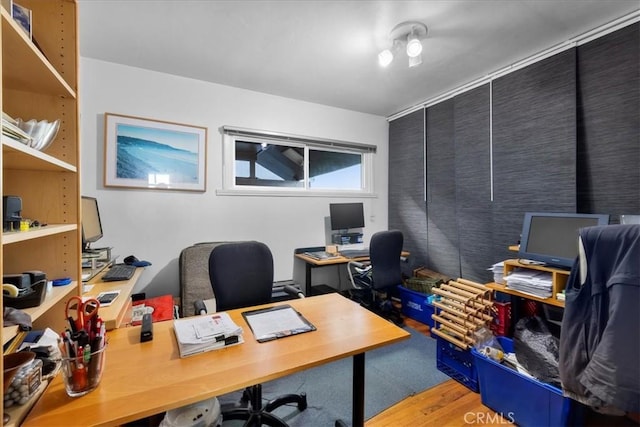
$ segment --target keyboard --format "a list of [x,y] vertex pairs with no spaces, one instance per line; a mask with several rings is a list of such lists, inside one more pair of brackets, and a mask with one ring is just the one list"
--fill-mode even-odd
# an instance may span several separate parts
[[123,264],[114,264],[102,277],[102,281],[120,281],[129,280],[133,275],[135,273],[136,267],[131,265]]
[[349,250],[344,250],[340,251],[341,255],[347,258],[351,258],[368,257],[369,255],[369,250],[367,249],[353,249]]
[[324,251],[314,251],[310,252],[304,252],[304,255],[308,256],[317,260],[323,260],[339,258],[335,255],[333,255],[328,253]]

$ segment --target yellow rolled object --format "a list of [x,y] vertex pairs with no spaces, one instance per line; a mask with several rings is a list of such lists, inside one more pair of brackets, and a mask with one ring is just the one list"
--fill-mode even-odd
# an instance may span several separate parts
[[9,296],[13,297],[17,297],[19,293],[19,288],[12,284],[3,283],[3,294],[7,294]]

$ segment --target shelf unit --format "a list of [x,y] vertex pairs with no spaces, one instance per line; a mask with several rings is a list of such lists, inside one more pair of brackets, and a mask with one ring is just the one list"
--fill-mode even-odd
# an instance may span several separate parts
[[[81,295],[80,159],[78,97],[78,56],[77,5],[75,0],[19,0],[19,4],[31,10],[33,39],[29,37],[11,17],[11,11],[5,9],[5,1],[0,9],[0,38],[2,45],[2,89],[0,96],[3,111],[15,118],[45,120],[51,121],[61,119],[60,129],[53,143],[44,151],[38,151],[12,140],[2,137],[2,153],[0,159],[3,174],[1,183],[3,195],[19,196],[22,200],[22,217],[48,225],[23,232],[3,232],[0,237],[1,273],[6,274],[35,270],[45,271],[48,280],[71,276],[72,284],[49,290],[43,305],[23,310],[31,316],[34,328],[65,329],[64,304],[70,295]],[[2,326],[2,342],[6,345],[18,332],[17,326]]]
[[540,298],[514,290],[508,288],[503,284],[493,283],[489,283],[485,286],[493,290],[517,296],[555,306],[564,308],[564,301],[557,299],[557,295],[561,293],[565,288],[569,277],[570,271],[533,264],[525,264],[516,259],[504,260],[504,278],[516,269],[527,269],[548,272],[552,274],[552,296],[548,298]]

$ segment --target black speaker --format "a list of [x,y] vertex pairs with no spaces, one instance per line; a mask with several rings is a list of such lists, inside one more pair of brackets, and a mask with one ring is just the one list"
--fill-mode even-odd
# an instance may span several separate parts
[[19,230],[20,227],[22,204],[21,198],[17,196],[3,196],[3,231]]

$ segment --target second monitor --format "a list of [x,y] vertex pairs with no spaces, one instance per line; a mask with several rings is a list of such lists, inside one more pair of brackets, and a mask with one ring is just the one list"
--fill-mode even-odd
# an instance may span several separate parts
[[331,230],[337,232],[332,234],[332,243],[341,245],[358,244],[363,243],[363,233],[360,231],[357,232],[348,230],[362,229],[365,225],[363,203],[361,202],[353,203],[331,203],[329,207],[330,211],[330,216]]

